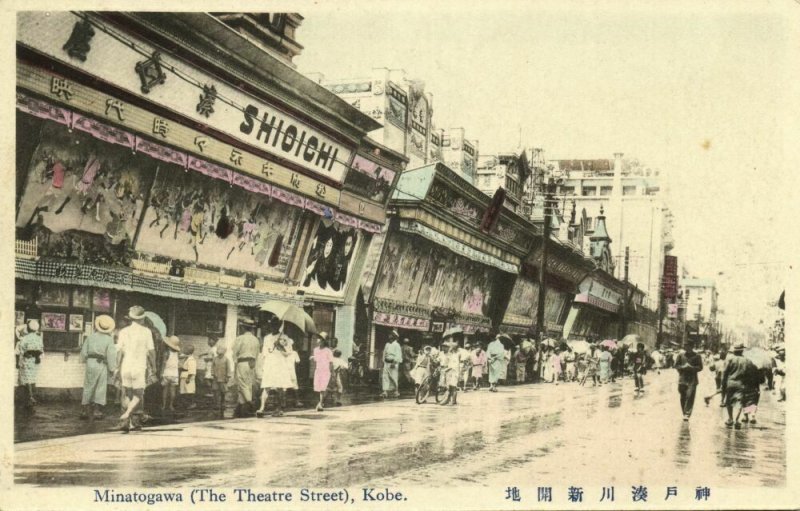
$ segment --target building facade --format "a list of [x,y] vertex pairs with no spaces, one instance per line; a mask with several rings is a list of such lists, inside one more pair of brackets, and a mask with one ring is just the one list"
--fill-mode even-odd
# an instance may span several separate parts
[[628,280],[646,293],[645,305],[652,310],[657,310],[664,255],[672,249],[671,216],[665,202],[665,191],[662,187],[660,176],[655,172],[628,165],[622,158],[623,154],[617,153],[614,160],[551,160],[548,173],[559,181],[557,194],[563,203],[574,200],[579,211],[586,210],[586,229],[593,230],[602,206],[606,214],[606,228],[614,242],[611,255],[615,262],[616,271],[615,278],[624,279],[622,272],[626,246],[629,250]]
[[[305,307],[320,329],[342,338],[341,349],[348,354],[356,326],[356,306],[361,272],[374,237],[383,231],[390,194],[407,160],[401,153],[365,137],[381,125],[287,65],[300,48],[293,35],[302,18],[295,15],[216,16],[204,13],[133,13],[27,12],[18,16],[17,65],[17,107],[16,300],[17,320],[41,319],[45,348],[40,387],[73,388],[82,386],[82,369],[76,353],[98,314],[111,314],[121,327],[128,307],[138,303],[165,320],[168,335],[177,335],[203,355],[209,335],[233,342],[241,319],[260,319],[258,308],[266,300],[281,300]],[[290,331],[302,356],[311,350],[309,337]],[[271,44],[251,34],[254,24],[270,34]]]

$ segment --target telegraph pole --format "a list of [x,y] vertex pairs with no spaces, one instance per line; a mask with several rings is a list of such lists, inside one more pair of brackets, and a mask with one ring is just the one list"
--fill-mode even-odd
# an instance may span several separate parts
[[539,288],[537,308],[537,330],[542,339],[546,331],[545,324],[546,277],[546,272],[548,256],[548,245],[551,232],[551,221],[553,197],[555,190],[555,184],[551,176],[545,186],[544,215],[543,242],[539,276]]
[[629,247],[625,246],[624,265],[624,282],[623,305],[622,311],[621,332],[619,336],[620,339],[624,337],[627,333],[628,299],[628,289],[629,267]]

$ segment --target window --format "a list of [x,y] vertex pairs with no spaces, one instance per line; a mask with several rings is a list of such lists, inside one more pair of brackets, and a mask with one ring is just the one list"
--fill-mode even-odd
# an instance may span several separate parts
[[566,195],[571,195],[575,193],[575,187],[573,186],[563,186],[561,189],[562,193]]
[[585,196],[594,196],[598,193],[596,187],[584,187],[582,190],[582,195]]
[[600,195],[603,196],[608,196],[612,194],[612,191],[613,187],[609,186],[602,186],[600,189]]
[[586,223],[585,228],[587,231],[591,231],[592,229],[592,217],[586,217]]
[[624,186],[623,189],[623,195],[635,195],[637,187],[635,186]]

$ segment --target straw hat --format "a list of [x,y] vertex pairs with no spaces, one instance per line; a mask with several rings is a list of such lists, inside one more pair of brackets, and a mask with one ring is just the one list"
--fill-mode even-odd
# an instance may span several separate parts
[[733,346],[732,350],[735,351],[743,351],[745,348],[744,343],[740,342],[739,342]]
[[32,319],[27,322],[27,327],[30,332],[38,332],[40,328],[40,326],[39,321],[35,319]]
[[164,339],[164,343],[168,346],[174,350],[179,351],[180,349],[180,339],[176,336],[172,335],[174,336],[169,336]]
[[145,309],[139,305],[135,305],[130,308],[128,314],[128,318],[135,320],[141,320],[145,318]]
[[115,328],[115,323],[114,319],[110,316],[106,315],[99,315],[95,320],[95,328],[98,332],[103,333],[111,333]]
[[393,329],[390,333],[390,338],[393,339],[399,339],[399,334],[397,330],[395,329]]

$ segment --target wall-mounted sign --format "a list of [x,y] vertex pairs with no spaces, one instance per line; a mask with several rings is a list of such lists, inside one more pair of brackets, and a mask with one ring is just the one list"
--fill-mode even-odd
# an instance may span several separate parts
[[[43,69],[17,62],[17,85],[43,95],[56,102],[65,103],[70,107],[106,120],[103,124],[66,109],[42,106],[42,101],[23,94],[17,93],[17,107],[25,111],[88,132],[97,138],[128,147],[135,143],[135,149],[163,161],[189,167],[193,170],[221,179],[230,180],[235,173],[229,169],[209,163],[209,159],[234,168],[239,171],[334,206],[339,203],[339,190],[270,160],[265,159],[207,136],[203,133],[169,120],[164,119],[142,108],[122,102],[118,99],[77,83],[66,81],[71,91],[69,101],[52,90],[52,82],[63,79]],[[134,139],[133,135],[124,130],[145,134],[190,153],[198,155],[200,159],[187,156],[184,152],[141,138]],[[124,109],[121,121],[116,108],[108,108],[109,103]],[[320,197],[320,184],[326,187],[326,193]],[[122,127],[122,131],[106,123]],[[64,90],[61,86],[56,91]]]
[[[199,109],[198,100],[205,89],[190,82],[170,75],[164,84],[154,88],[148,77],[141,78],[137,68],[146,73],[141,53],[101,30],[96,30],[91,45],[104,51],[89,52],[84,61],[70,57],[62,46],[70,37],[75,25],[81,18],[67,11],[56,12],[21,12],[18,17],[18,41],[134,94],[167,107],[191,119],[219,130],[239,140],[338,182],[343,180],[352,149],[326,135],[320,130],[269,103],[246,94],[202,70],[164,53],[159,54],[157,61],[163,69],[177,68],[192,78],[193,82],[214,87],[213,115],[209,117],[207,106]],[[125,35],[140,48],[152,56],[157,49],[130,34]],[[166,126],[162,125],[158,128],[163,131]]]

